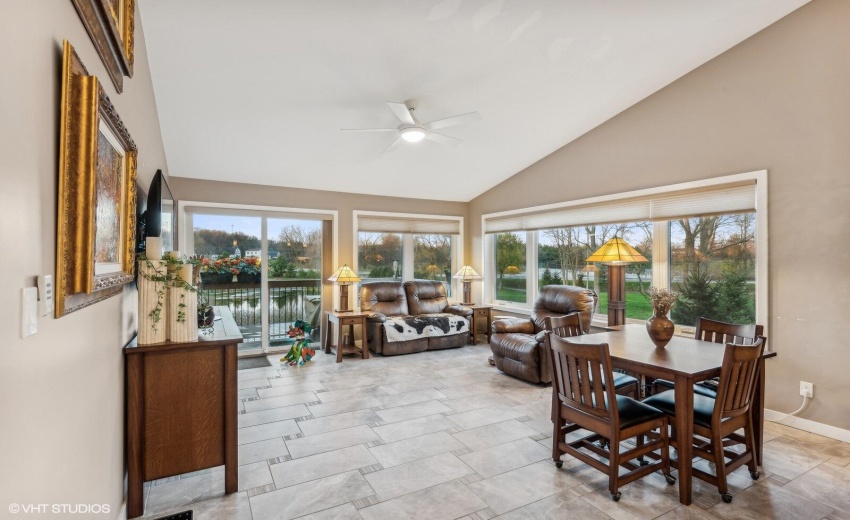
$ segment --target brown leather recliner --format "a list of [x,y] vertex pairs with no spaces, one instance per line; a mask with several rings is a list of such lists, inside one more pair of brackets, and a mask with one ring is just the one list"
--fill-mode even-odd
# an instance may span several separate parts
[[460,333],[436,337],[422,338],[406,341],[387,341],[384,325],[388,316],[415,316],[447,313],[465,317],[468,322],[472,314],[471,308],[455,305],[449,305],[445,288],[441,283],[434,281],[411,281],[403,283],[397,282],[369,282],[361,285],[361,312],[370,314],[367,320],[367,344],[372,351],[386,355],[406,354],[420,351],[460,347],[470,342],[469,329]]
[[549,356],[545,349],[544,340],[545,318],[564,315],[575,312],[580,314],[582,327],[586,334],[589,330],[593,311],[599,298],[594,291],[579,287],[562,285],[550,285],[541,288],[538,297],[533,306],[530,319],[512,318],[495,320],[492,324],[490,345],[496,367],[506,373],[533,383],[551,383],[551,369]]

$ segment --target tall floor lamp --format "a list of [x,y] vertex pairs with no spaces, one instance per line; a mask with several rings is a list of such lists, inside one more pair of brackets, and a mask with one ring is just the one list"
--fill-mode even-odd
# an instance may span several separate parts
[[589,262],[599,262],[608,266],[608,326],[625,324],[625,312],[626,306],[625,297],[626,293],[625,286],[625,268],[629,263],[638,262],[648,262],[646,258],[619,237],[614,237],[585,260]]
[[350,312],[348,300],[348,287],[351,283],[355,283],[361,281],[361,278],[346,264],[345,264],[337,270],[328,280],[332,282],[336,282],[340,287],[340,308],[335,310],[335,312]]
[[463,283],[463,305],[472,305],[471,298],[471,282],[475,280],[481,280],[482,278],[471,266],[465,265],[452,277],[455,279],[460,279]]

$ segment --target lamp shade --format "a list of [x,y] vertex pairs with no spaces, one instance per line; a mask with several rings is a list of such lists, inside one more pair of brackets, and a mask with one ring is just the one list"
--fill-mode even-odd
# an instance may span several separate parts
[[618,265],[622,265],[634,262],[649,262],[646,258],[619,237],[614,237],[607,242],[589,257],[585,260],[589,262],[601,262],[607,264]]
[[343,285],[361,281],[361,278],[346,264],[345,264],[337,270],[328,280]]
[[481,280],[482,278],[471,266],[465,265],[453,276],[454,279],[458,279],[466,281],[469,280]]

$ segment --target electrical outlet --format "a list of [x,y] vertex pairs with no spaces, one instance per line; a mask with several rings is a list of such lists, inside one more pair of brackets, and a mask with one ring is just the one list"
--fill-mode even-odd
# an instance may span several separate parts
[[800,381],[800,395],[805,397],[812,398],[813,396],[813,384],[808,382]]

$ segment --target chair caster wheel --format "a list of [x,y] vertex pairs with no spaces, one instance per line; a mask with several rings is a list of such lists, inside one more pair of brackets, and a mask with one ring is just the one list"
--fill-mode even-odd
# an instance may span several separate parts
[[621,497],[621,493],[619,492],[615,492],[617,493],[611,493],[612,500],[616,502],[618,502],[619,501]]
[[639,465],[642,466],[646,466],[650,463],[644,459],[640,459],[639,461]]
[[562,468],[563,464],[563,461],[561,460],[559,460],[555,462],[555,466],[558,468]]
[[665,474],[667,475],[664,475],[666,482],[670,485],[672,485],[676,483],[676,477],[673,476],[669,474]]
[[721,493],[721,497],[723,502],[726,503],[731,503],[733,498],[731,494],[727,493]]
[[752,471],[750,473],[752,480],[758,480],[760,477],[760,472],[758,471]]

